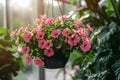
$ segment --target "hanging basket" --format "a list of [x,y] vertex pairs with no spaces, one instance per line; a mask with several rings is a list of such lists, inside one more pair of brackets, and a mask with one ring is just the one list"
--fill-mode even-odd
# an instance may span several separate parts
[[34,21],[34,23],[35,25],[30,27],[28,24],[25,28],[23,28],[17,29],[13,31],[10,35],[14,40],[18,48],[17,49],[20,54],[24,54],[26,56],[24,61],[28,64],[31,64],[34,59],[34,63],[39,66],[45,66],[45,68],[54,69],[66,67],[65,66],[69,58],[68,54],[72,51],[76,49],[77,50],[79,50],[85,52],[89,51],[91,48],[91,43],[89,33],[91,33],[93,30],[89,25],[83,24],[81,20],[77,19],[66,18],[68,17],[66,16],[60,16],[56,18],[46,18],[48,17],[44,15]]
[[45,56],[44,63],[45,61],[45,68],[52,69],[64,68],[67,62],[68,62],[69,56],[67,54],[67,57],[65,53],[64,55],[60,49],[59,51],[55,52],[55,54],[53,56],[49,57]]

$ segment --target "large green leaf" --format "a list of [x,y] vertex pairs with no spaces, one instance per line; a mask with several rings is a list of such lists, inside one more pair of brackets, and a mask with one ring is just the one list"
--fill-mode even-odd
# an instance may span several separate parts
[[120,80],[120,57],[112,66],[112,68],[116,76],[116,80]]
[[[99,38],[99,44],[101,44],[110,39],[110,36],[116,32],[118,26],[117,25],[115,22],[111,22],[108,26],[103,26],[99,28],[101,28],[101,32],[100,32],[99,36],[98,40]],[[103,35],[104,35],[104,36],[103,37]]]

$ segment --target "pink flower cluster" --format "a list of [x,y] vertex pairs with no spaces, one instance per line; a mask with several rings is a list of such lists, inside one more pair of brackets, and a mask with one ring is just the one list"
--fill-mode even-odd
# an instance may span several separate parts
[[28,43],[29,42],[30,42],[31,37],[32,39],[33,33],[32,32],[26,31],[25,31],[23,35],[23,37],[24,41]]
[[51,34],[52,37],[54,38],[58,38],[58,36],[59,36],[61,32],[58,28],[57,30],[53,30]]
[[[30,50],[30,47],[26,46],[23,47],[19,46],[18,47],[18,52],[25,54],[26,56],[24,61],[28,64],[31,64],[32,62],[32,57],[28,54]],[[43,60],[38,57],[37,56],[34,60],[34,63],[39,66],[43,66],[44,64],[44,62],[42,61]]]
[[21,28],[10,33],[11,37],[15,37],[16,39],[16,44],[18,47],[18,52],[23,54],[26,55],[25,60],[26,63],[29,64],[34,60],[34,63],[39,66],[43,66],[45,64],[44,61],[44,56],[48,56],[49,57],[54,56],[55,51],[59,50],[60,48],[62,51],[62,47],[65,45],[67,45],[68,46],[64,47],[67,51],[69,49],[71,52],[74,48],[75,49],[85,52],[89,51],[91,47],[91,42],[89,37],[89,33],[93,31],[92,27],[89,26],[91,25],[83,25],[82,21],[80,20],[74,20],[72,21],[67,18],[67,16],[62,16],[55,18],[47,18],[46,15],[44,15],[34,21],[35,26],[30,27],[28,24],[25,28]]
[[[41,58],[37,57],[34,59],[34,63],[39,66],[43,66],[44,64],[44,63]],[[27,54],[24,61],[28,64],[31,64],[32,62],[32,57],[28,55]]]

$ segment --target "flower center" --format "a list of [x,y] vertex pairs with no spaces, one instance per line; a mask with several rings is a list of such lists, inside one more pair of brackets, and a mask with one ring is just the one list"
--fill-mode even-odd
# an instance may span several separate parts
[[39,35],[39,37],[42,37],[42,35]]
[[47,51],[50,52],[50,50]]
[[44,45],[44,42],[42,42],[42,45]]
[[57,33],[55,33],[55,36],[57,36]]
[[84,47],[88,46],[86,45],[88,44],[84,44]]

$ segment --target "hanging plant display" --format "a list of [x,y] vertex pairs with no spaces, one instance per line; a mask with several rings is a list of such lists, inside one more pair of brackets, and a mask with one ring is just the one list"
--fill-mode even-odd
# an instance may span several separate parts
[[45,68],[49,68],[52,69],[56,68],[60,68],[64,67],[67,62],[69,58],[70,52],[72,52],[74,50],[83,51],[81,52],[86,52],[90,50],[91,46],[91,42],[89,36],[90,32],[94,31],[93,30],[88,24],[84,25],[81,20],[73,20],[66,17],[68,16],[60,16],[56,18],[48,18],[44,15],[34,21],[34,25],[33,26],[27,25],[26,27],[14,30],[15,31],[11,32],[10,36],[14,39],[16,44],[18,48],[18,52],[22,55],[25,55],[25,60],[24,60],[27,64],[31,64],[32,60],[36,65],[41,66],[45,66]]

